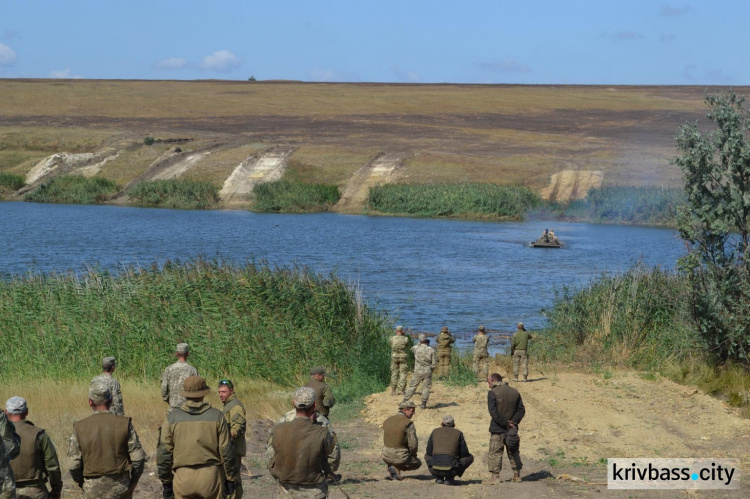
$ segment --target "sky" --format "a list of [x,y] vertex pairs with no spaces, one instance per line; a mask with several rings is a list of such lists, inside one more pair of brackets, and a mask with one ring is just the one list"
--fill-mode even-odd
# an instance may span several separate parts
[[750,2],[739,0],[672,1],[620,0],[451,0],[347,0],[343,1],[165,0],[0,0],[0,78],[186,79],[285,80],[344,82],[676,85],[750,85],[750,66],[745,58],[750,46]]

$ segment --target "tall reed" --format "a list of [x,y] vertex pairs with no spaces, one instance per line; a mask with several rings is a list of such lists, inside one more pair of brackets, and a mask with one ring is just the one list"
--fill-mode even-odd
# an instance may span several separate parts
[[252,207],[253,211],[283,213],[304,213],[328,211],[340,199],[340,193],[338,187],[334,185],[285,180],[257,184],[253,190],[255,197]]
[[129,190],[128,194],[135,204],[142,206],[181,209],[211,209],[219,202],[218,189],[211,182],[176,179],[147,181],[138,183]]
[[24,200],[34,202],[73,204],[96,204],[105,202],[118,192],[119,188],[115,182],[101,177],[88,178],[75,175],[63,175],[44,181],[39,188],[25,195]]
[[635,187],[629,186],[607,186],[590,190],[587,197],[582,200],[574,201],[567,205],[558,205],[557,208],[563,217],[594,222],[613,223],[647,224],[676,226],[677,209],[686,202],[683,189],[679,189],[650,186]]
[[15,192],[25,186],[25,180],[23,176],[6,172],[0,172],[0,187],[4,187]]

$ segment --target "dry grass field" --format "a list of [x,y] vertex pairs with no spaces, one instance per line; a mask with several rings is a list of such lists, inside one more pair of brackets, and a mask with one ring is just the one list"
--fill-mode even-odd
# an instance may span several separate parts
[[[345,84],[278,82],[198,81],[0,80],[0,170],[25,176],[41,159],[56,153],[120,151],[116,159],[102,166],[97,174],[124,185],[158,165],[160,157],[176,144],[185,152],[212,151],[181,174],[188,179],[209,181],[218,187],[246,157],[277,145],[295,148],[285,167],[284,177],[301,181],[334,183],[343,190],[356,171],[379,153],[396,154],[404,158],[397,181],[410,183],[479,182],[526,185],[539,194],[551,184],[552,175],[567,172],[601,172],[603,185],[654,185],[672,187],[680,184],[679,170],[668,162],[675,154],[674,134],[681,123],[698,120],[705,123],[704,94],[721,88],[674,86],[564,86]],[[156,138],[154,145],[143,144],[146,137]],[[750,93],[748,88],[739,88],[736,93]]]

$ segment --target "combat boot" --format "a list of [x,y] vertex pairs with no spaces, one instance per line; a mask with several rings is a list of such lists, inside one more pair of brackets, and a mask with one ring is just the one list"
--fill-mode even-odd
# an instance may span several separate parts
[[496,472],[492,472],[490,480],[486,483],[489,485],[495,485],[499,484],[500,479],[499,472],[495,473]]
[[513,482],[522,482],[522,480],[518,471],[514,471],[514,474],[511,480]]
[[427,407],[426,402],[422,402],[421,407],[421,409],[426,409]]

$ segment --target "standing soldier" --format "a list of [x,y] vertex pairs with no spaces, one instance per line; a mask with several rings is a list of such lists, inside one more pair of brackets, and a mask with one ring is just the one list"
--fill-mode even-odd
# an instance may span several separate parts
[[113,414],[110,410],[112,396],[107,385],[97,382],[90,385],[89,392],[89,405],[95,413],[74,424],[74,430],[70,440],[68,452],[68,465],[72,478],[83,490],[85,499],[125,499],[131,497],[144,470],[146,456],[130,418]]
[[180,408],[169,413],[161,429],[160,445],[157,449],[157,469],[164,488],[164,497],[219,499],[224,494],[230,496],[234,493],[238,472],[236,468],[237,458],[232,445],[230,431],[223,414],[203,400],[211,392],[204,378],[199,376],[191,376],[184,380],[184,388],[179,394],[187,400]]
[[415,358],[415,369],[402,402],[406,402],[414,395],[418,385],[423,381],[423,387],[421,397],[421,408],[426,410],[426,405],[429,398],[432,378],[432,373],[438,363],[434,349],[429,346],[429,341],[424,334],[419,334],[419,341],[420,343],[412,348]]
[[407,356],[407,347],[410,346],[410,339],[404,333],[403,326],[396,326],[396,335],[390,338],[391,354],[391,395],[395,396],[397,393],[403,395],[405,391],[406,381],[408,371]]
[[423,462],[417,457],[418,449],[418,441],[415,427],[412,421],[415,410],[415,403],[403,401],[399,405],[399,412],[385,420],[383,424],[384,438],[384,446],[382,450],[382,457],[387,466],[388,474],[387,478],[393,480],[402,480],[401,471],[409,471],[419,469]]
[[442,419],[441,427],[434,430],[429,438],[425,455],[425,460],[432,475],[436,477],[436,484],[454,485],[456,476],[461,477],[465,471],[474,461],[474,457],[469,451],[463,433],[455,428],[454,418],[450,415],[445,415]]
[[113,377],[113,373],[116,367],[116,361],[114,357],[105,357],[102,361],[102,373],[92,379],[92,383],[96,382],[100,382],[108,386],[112,395],[112,403],[110,409],[111,412],[120,416],[124,416],[124,407],[120,384],[119,384],[118,380]]
[[[13,422],[21,440],[21,449],[17,458],[11,462],[15,480],[17,495],[18,499],[57,499],[61,498],[62,482],[62,476],[57,454],[55,447],[45,431],[26,419],[28,414],[27,401],[21,397],[12,397],[6,401],[6,414],[9,421]],[[46,485],[48,479],[52,490],[48,492]]]
[[189,355],[189,348],[187,343],[179,343],[176,348],[177,361],[166,368],[161,377],[161,390],[163,400],[169,404],[168,412],[171,412],[181,407],[185,402],[185,398],[180,395],[185,380],[189,377],[198,375],[196,368],[186,362]]
[[16,497],[16,492],[14,476],[9,462],[20,453],[20,438],[15,429],[14,425],[8,421],[4,412],[0,410],[0,499],[10,499]]
[[528,381],[528,354],[527,356],[528,343],[531,338],[531,336],[526,330],[522,322],[517,322],[517,330],[514,334],[511,341],[511,354],[513,361],[513,365],[514,381],[518,382],[519,364],[523,370],[523,380],[524,382]]
[[329,412],[335,403],[335,399],[332,391],[329,385],[325,381],[325,369],[322,367],[313,367],[310,371],[310,379],[305,386],[313,389],[316,396],[316,407],[319,413],[329,419]]
[[477,334],[472,339],[474,345],[473,368],[474,373],[477,377],[477,381],[486,381],[488,374],[489,357],[488,348],[489,339],[486,334],[484,325],[479,325]]
[[322,499],[328,497],[328,485],[326,477],[332,473],[328,461],[333,451],[333,442],[327,429],[320,425],[314,424],[312,420],[316,411],[316,393],[309,387],[301,387],[295,391],[293,398],[295,417],[292,421],[282,423],[275,426],[269,439],[267,451],[268,469],[278,483],[280,497],[303,497],[307,499]]
[[237,478],[235,482],[235,488],[234,495],[226,496],[230,499],[240,499],[243,494],[241,475],[242,461],[242,457],[246,455],[246,442],[245,438],[246,430],[246,414],[244,406],[234,394],[233,383],[229,380],[223,379],[219,381],[218,393],[223,405],[222,412],[229,427],[231,437],[236,453],[236,468]]
[[488,410],[491,417],[490,428],[490,439],[488,455],[488,463],[491,476],[490,485],[499,484],[499,474],[502,468],[502,459],[503,451],[507,446],[507,452],[514,474],[512,481],[521,482],[520,473],[522,466],[519,452],[517,446],[514,451],[506,440],[507,435],[510,429],[517,429],[526,412],[519,392],[502,381],[502,376],[494,372],[488,379],[490,390],[488,394]]
[[444,326],[437,337],[438,348],[437,349],[438,364],[437,375],[440,377],[444,377],[450,374],[450,369],[452,345],[455,341],[448,327]]

